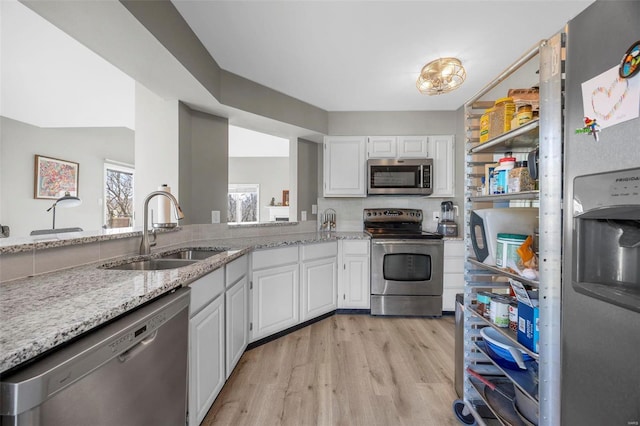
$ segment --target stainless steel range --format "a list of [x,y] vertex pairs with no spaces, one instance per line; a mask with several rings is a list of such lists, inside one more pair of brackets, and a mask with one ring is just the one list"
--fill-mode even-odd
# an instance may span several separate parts
[[443,271],[443,258],[444,246],[441,234],[422,231],[422,209],[364,209],[363,214],[365,232],[371,236],[371,315],[442,316]]

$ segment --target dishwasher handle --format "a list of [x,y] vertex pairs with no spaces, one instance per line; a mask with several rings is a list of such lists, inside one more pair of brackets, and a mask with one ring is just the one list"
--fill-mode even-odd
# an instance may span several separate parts
[[118,356],[118,360],[123,363],[134,357],[145,349],[151,344],[152,344],[158,334],[158,330],[155,330],[153,333],[146,337],[142,340],[129,349],[122,353]]

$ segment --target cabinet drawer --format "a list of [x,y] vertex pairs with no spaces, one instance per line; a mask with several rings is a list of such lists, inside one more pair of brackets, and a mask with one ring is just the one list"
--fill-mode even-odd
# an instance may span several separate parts
[[331,242],[321,243],[306,244],[301,246],[301,256],[303,261],[324,258],[328,257],[337,256],[337,244],[336,240]]
[[465,253],[465,249],[464,242],[455,240],[457,241],[444,241],[444,257],[453,256],[464,257]]
[[445,258],[443,264],[443,269],[444,273],[463,273],[464,269],[464,258],[453,257],[455,258]]
[[370,246],[370,240],[342,240],[343,248],[343,255],[368,255]]
[[226,278],[226,287],[229,288],[243,276],[247,273],[248,267],[247,256],[245,255],[227,264],[225,268]]
[[191,291],[190,296],[190,316],[196,313],[213,300],[224,291],[224,269],[220,268],[202,277],[190,284]]
[[255,251],[252,256],[253,270],[274,267],[298,262],[298,246],[295,245],[285,247]]

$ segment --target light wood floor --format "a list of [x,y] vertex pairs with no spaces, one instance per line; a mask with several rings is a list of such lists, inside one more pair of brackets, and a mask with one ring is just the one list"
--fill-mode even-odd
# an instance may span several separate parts
[[437,319],[385,317],[373,317],[366,315],[335,315],[245,353],[203,422],[202,426],[221,425],[376,425],[387,426],[404,425],[441,426],[458,424],[451,407],[457,396],[454,389],[454,316],[448,316]]

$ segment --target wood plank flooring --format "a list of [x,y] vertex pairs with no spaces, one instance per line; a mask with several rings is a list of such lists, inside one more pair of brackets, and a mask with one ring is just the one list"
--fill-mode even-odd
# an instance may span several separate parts
[[203,421],[201,426],[224,425],[373,425],[388,426],[403,425],[442,426],[459,424],[450,406],[457,397],[454,388],[454,316],[446,316],[439,319],[386,317],[374,317],[367,315],[335,315],[246,352]]

